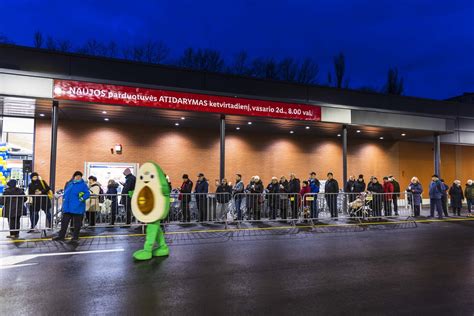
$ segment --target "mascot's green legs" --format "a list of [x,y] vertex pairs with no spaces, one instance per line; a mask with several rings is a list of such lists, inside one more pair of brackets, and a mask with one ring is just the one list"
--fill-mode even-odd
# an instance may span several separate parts
[[[145,240],[144,249],[136,251],[132,256],[137,260],[150,260],[154,256],[169,256],[169,249],[165,241],[164,234],[160,226],[160,221],[156,221],[156,222],[148,224],[146,228],[146,235]],[[153,249],[155,242],[158,244],[158,248]]]

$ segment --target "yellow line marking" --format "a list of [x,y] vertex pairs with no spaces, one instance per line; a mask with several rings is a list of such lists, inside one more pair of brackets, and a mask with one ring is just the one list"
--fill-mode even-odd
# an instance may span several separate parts
[[[348,223],[318,225],[314,226],[310,225],[286,226],[262,227],[220,229],[201,230],[179,231],[165,232],[165,235],[176,235],[183,234],[204,233],[231,232],[248,231],[257,231],[280,230],[310,228],[340,227],[346,226],[359,226],[382,225],[388,225],[408,223],[412,222],[421,223],[426,223],[433,222],[437,223],[442,222],[470,221],[474,221],[474,218],[453,218],[449,219],[433,219],[409,221],[376,222]],[[97,239],[102,238],[125,237],[141,237],[146,235],[144,234],[112,234],[110,235],[83,236],[79,239]],[[0,241],[0,243],[18,243],[29,242],[52,241],[51,238],[36,238],[34,239],[21,239],[4,241]]]

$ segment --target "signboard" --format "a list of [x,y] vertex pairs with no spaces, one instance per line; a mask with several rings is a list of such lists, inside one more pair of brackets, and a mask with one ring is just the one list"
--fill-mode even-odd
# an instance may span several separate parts
[[53,96],[55,99],[116,105],[136,106],[189,111],[206,112],[234,115],[255,116],[311,121],[321,121],[321,107],[303,104],[278,102],[223,96],[190,93],[125,86],[65,80],[54,80]]

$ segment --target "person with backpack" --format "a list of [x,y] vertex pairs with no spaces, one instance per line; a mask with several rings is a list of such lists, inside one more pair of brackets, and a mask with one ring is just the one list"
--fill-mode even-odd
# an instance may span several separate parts
[[436,174],[432,176],[432,181],[429,188],[430,204],[430,218],[434,217],[435,209],[438,214],[438,218],[441,219],[443,218],[443,213],[442,198],[445,191],[445,185],[440,181],[439,177]]
[[395,214],[395,216],[398,216],[398,201],[400,197],[400,185],[398,181],[397,182],[393,175],[390,175],[389,177],[389,181],[392,183],[394,191],[393,192],[392,198],[393,204],[393,210]]
[[28,187],[28,195],[30,196],[29,205],[31,229],[27,233],[32,233],[36,232],[35,228],[38,223],[39,219],[39,213],[41,209],[46,213],[47,227],[51,227],[51,221],[52,217],[51,212],[51,207],[52,205],[51,200],[53,196],[52,191],[48,184],[40,178],[38,173],[34,172],[31,175],[31,182]]
[[[101,194],[104,194],[100,184],[97,182],[97,178],[94,176],[90,176],[88,179],[89,189],[91,197],[86,201],[86,217],[88,221],[89,227],[95,227],[97,214],[100,210],[100,202]],[[104,198],[102,195],[102,199]]]
[[13,179],[7,182],[7,187],[0,198],[0,204],[3,205],[3,211],[2,216],[8,219],[10,231],[10,233],[6,238],[18,239],[20,231],[20,219],[23,213],[24,204],[27,200],[27,199],[23,190],[17,187],[17,181]]

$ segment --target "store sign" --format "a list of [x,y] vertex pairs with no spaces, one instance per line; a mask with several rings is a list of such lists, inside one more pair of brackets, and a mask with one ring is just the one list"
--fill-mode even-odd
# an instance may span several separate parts
[[294,103],[286,103],[251,99],[181,92],[115,85],[63,80],[54,80],[53,98],[60,100],[66,100],[117,105],[150,107],[154,108],[217,113],[233,115],[256,116],[301,120],[316,121],[321,121],[321,107]]

